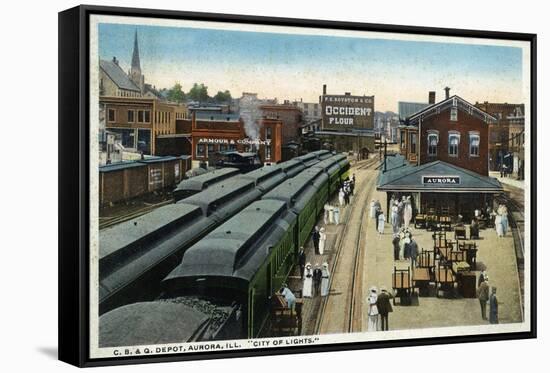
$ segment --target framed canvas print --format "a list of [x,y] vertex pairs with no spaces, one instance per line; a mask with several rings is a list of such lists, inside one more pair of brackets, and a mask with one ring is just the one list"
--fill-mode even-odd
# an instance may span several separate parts
[[82,6],[59,13],[59,359],[78,366],[91,366],[181,360],[527,338],[536,337],[536,202],[536,34],[446,29],[138,9]]

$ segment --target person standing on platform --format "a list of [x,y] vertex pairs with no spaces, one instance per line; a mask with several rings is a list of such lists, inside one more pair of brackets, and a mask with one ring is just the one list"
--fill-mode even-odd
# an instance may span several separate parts
[[381,286],[380,289],[381,293],[378,295],[377,304],[378,311],[380,315],[381,327],[381,331],[385,331],[389,330],[388,316],[390,312],[393,312],[393,309],[390,300],[393,296],[387,292],[386,286]]
[[305,266],[306,258],[305,252],[303,246],[301,246],[298,253],[298,257],[297,261],[300,269],[300,278],[303,279]]
[[321,291],[321,290],[322,270],[319,265],[317,262],[313,271],[313,281],[315,293],[315,295],[320,295]]
[[410,199],[409,195],[405,201],[403,209],[403,215],[404,225],[407,229],[412,218],[412,204]]
[[509,227],[508,216],[508,211],[506,206],[504,205],[502,205],[501,210],[501,214],[500,212],[501,218],[501,222],[503,234],[505,237]]
[[487,302],[489,301],[489,292],[488,277],[484,277],[478,288],[477,293],[480,304],[481,310],[481,315],[483,320],[487,320],[486,311]]
[[296,297],[288,287],[286,284],[283,284],[281,289],[280,290],[280,294],[284,297],[287,304],[287,306],[290,310],[294,311],[295,306],[296,302]]
[[341,187],[338,194],[339,203],[340,207],[343,207],[345,204],[344,191],[344,187]]
[[489,298],[490,312],[489,316],[489,320],[491,324],[497,324],[499,323],[498,314],[498,300],[496,294],[497,289],[496,287],[492,287],[492,292]]
[[[403,225],[404,218],[404,204],[403,200],[402,200],[398,202],[398,225],[400,229]],[[403,199],[405,198],[404,196]]]
[[312,233],[312,239],[314,247],[314,251],[316,255],[319,255],[319,245],[320,235],[318,226],[315,226],[315,227]]
[[370,290],[370,294],[367,299],[368,309],[368,322],[367,331],[372,332],[378,330],[378,321],[379,313],[377,305],[378,298],[377,293],[377,289],[373,286]]
[[328,296],[329,292],[329,285],[330,273],[328,267],[328,263],[326,262],[324,263],[323,264],[322,274],[321,285],[321,296]]
[[410,258],[410,252],[411,240],[409,237],[405,236],[404,240],[404,244],[403,255],[404,259],[407,260]]
[[382,212],[382,210],[380,208],[376,207],[375,214],[375,230],[378,231],[379,221],[379,217]]
[[390,210],[391,208],[391,215],[390,220],[392,225],[393,233],[396,234],[399,232],[399,221],[398,208],[396,203],[395,202],[391,205]]
[[311,298],[313,294],[312,295],[313,289],[313,274],[312,267],[310,263],[306,264],[305,272],[305,276],[303,284],[302,296],[306,298]]
[[345,182],[344,187],[344,196],[345,204],[348,205],[350,204],[350,189],[349,182]]
[[486,270],[482,270],[478,278],[478,282],[477,286],[479,287],[480,286],[482,282],[486,281],[486,277],[488,280],[488,276]]
[[394,261],[398,261],[399,260],[400,246],[400,239],[399,234],[394,234],[393,236],[393,240],[392,240],[394,256]]
[[417,243],[416,242],[412,237],[412,235],[410,236],[409,251],[409,256],[411,260],[411,265],[414,269],[418,255],[419,252]]
[[329,204],[328,215],[329,224],[335,224],[334,213],[334,209],[338,206],[334,206],[330,205]]
[[376,200],[372,199],[370,205],[370,209],[369,216],[371,219],[375,219],[376,217],[376,206],[375,201]]
[[330,206],[327,202],[324,206],[323,211],[323,221],[325,226],[328,225],[329,217],[329,206]]
[[350,180],[349,184],[350,190],[350,195],[353,196],[354,194],[355,181],[355,177],[354,177]]
[[378,217],[378,232],[380,235],[384,233],[385,222],[386,220],[383,212],[381,211]]
[[501,215],[497,213],[495,217],[495,229],[498,237],[503,237],[503,230],[502,219]]
[[338,206],[335,206],[334,209],[333,213],[334,219],[334,224],[338,225],[339,223],[340,214],[340,210]]
[[324,251],[327,237],[325,232],[325,228],[321,228],[319,234],[320,235],[319,242],[319,254],[322,255],[324,254]]

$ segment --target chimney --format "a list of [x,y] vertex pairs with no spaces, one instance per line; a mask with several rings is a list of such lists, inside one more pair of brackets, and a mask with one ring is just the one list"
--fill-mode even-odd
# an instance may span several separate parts
[[346,97],[347,96],[350,96],[351,94],[351,92],[345,92]]
[[323,95],[326,95],[327,89],[327,85],[325,84],[323,84]]
[[430,91],[429,94],[429,103],[430,105],[435,104],[436,94],[436,92],[434,91]]
[[112,58],[113,63],[115,63],[118,67],[119,63],[117,59],[116,56],[113,56],[113,60]]
[[449,98],[449,94],[450,88],[448,87],[446,87],[444,88],[445,92],[445,99],[448,99]]

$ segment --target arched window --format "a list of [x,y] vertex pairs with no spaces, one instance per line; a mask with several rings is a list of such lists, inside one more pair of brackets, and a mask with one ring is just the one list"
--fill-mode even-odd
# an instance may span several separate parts
[[480,138],[479,133],[477,132],[470,132],[469,137],[469,152],[471,157],[477,157],[479,156]]
[[439,139],[437,138],[439,137],[437,132],[429,132],[427,138],[428,144],[427,149],[428,147],[428,155],[431,156],[436,156],[437,154],[437,147]]
[[457,132],[450,132],[449,134],[448,149],[449,156],[456,157],[458,156],[458,149],[460,141],[460,134]]

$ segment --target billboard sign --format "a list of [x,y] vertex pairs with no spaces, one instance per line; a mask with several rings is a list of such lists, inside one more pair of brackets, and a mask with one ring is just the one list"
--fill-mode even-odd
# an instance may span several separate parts
[[322,103],[323,129],[343,130],[348,129],[372,129],[374,126],[374,96],[329,95],[324,95],[321,97]]

